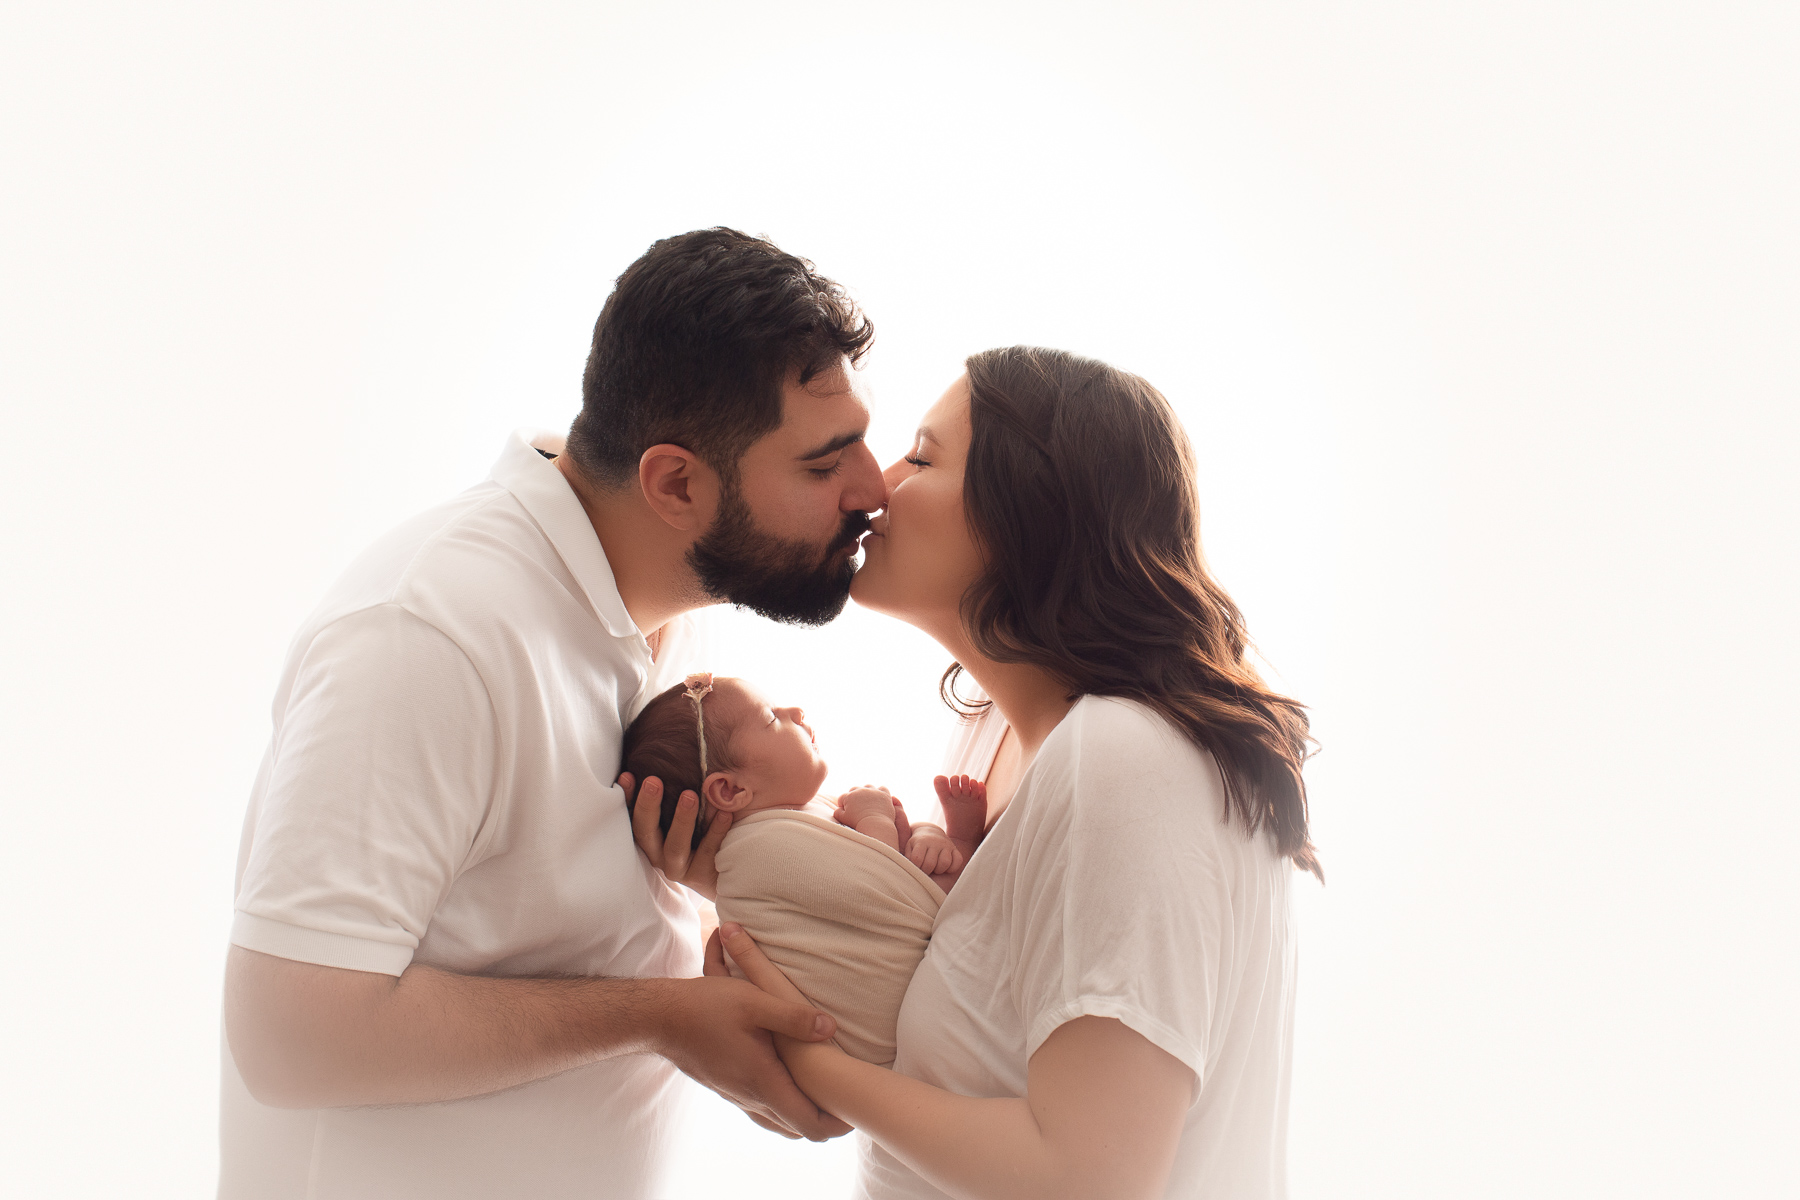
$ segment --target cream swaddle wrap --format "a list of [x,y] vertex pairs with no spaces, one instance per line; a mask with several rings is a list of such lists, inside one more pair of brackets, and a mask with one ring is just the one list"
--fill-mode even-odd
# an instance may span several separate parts
[[838,823],[802,810],[768,809],[734,822],[718,853],[717,910],[721,921],[737,921],[815,1006],[837,1019],[837,1043],[851,1055],[880,1066],[892,1065],[895,1055],[897,1013],[911,977],[925,951],[944,893],[922,870],[893,848]]

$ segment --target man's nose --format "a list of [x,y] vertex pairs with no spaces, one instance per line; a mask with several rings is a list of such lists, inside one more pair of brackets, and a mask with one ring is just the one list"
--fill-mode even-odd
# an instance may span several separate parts
[[873,512],[885,506],[888,489],[887,481],[873,455],[865,443],[858,442],[850,450],[854,451],[849,478],[841,496],[840,509],[846,512],[852,511]]

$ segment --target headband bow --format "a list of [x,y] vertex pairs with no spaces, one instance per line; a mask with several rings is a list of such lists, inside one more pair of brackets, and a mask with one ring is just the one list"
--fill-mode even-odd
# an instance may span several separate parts
[[685,694],[693,703],[696,710],[697,731],[702,784],[707,776],[707,754],[704,725],[704,711],[702,703],[703,698],[713,690],[713,674],[709,672],[694,672],[685,677]]

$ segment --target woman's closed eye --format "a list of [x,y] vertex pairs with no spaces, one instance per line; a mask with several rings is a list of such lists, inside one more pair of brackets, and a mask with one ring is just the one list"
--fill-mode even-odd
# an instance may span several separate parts
[[907,455],[902,460],[920,469],[932,465],[929,461],[917,455]]

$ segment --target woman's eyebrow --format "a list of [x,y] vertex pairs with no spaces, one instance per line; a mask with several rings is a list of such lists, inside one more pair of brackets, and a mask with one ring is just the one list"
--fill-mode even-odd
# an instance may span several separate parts
[[937,439],[929,426],[920,426],[917,431],[916,438],[920,440],[930,441],[936,443]]

